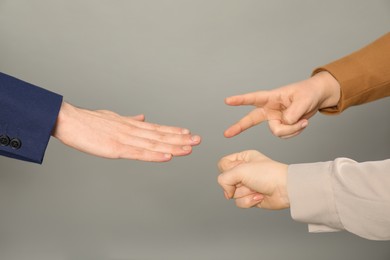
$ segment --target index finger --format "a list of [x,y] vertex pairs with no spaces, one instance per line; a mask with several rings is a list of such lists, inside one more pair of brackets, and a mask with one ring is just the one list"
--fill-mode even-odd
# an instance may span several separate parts
[[147,130],[171,134],[190,134],[190,130],[185,128],[172,126],[161,125],[153,123],[141,121],[136,120],[132,118],[128,118],[128,123],[139,128],[141,128]]
[[268,91],[259,91],[255,92],[239,95],[232,96],[225,99],[225,103],[228,105],[234,106],[245,105],[257,105],[257,106],[265,104],[268,100]]
[[225,192],[225,193],[227,196],[227,198],[233,198],[234,195],[236,190],[237,186],[241,181],[238,177],[238,176],[234,174],[230,174],[230,172],[224,172],[226,173],[221,173],[218,177],[218,182],[219,184]]
[[[232,198],[235,197],[235,193],[240,189],[242,188],[241,184],[244,179],[246,174],[245,167],[241,169],[241,166],[237,166],[239,167],[223,172],[218,177],[218,182],[219,184],[225,192],[228,198]],[[245,189],[244,188],[243,192],[247,192],[249,190]],[[242,193],[241,191],[238,193]],[[244,166],[246,165],[241,165]]]
[[224,133],[225,137],[229,138],[235,136],[248,129],[268,119],[262,108],[256,108],[250,112],[236,123],[228,128]]

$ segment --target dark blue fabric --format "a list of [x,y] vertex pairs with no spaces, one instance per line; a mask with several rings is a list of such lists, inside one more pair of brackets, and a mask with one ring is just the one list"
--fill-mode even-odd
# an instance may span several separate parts
[[56,122],[62,102],[62,96],[0,72],[0,135],[6,135],[11,138],[17,138],[21,141],[22,145],[20,149],[13,149],[9,146],[0,146],[0,155],[41,164],[54,126]]

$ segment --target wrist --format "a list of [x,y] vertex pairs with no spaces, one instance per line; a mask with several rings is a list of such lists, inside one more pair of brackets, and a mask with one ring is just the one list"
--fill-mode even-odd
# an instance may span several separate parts
[[65,127],[68,123],[67,122],[70,117],[69,115],[74,108],[72,105],[63,101],[58,115],[56,123],[52,132],[52,136],[60,140],[62,139],[61,136],[62,136],[65,131],[66,133]]
[[337,106],[338,103],[340,99],[341,94],[340,91],[340,85],[338,81],[327,71],[321,71],[313,76],[312,79],[316,80],[319,91],[321,94],[321,99],[319,103],[319,109],[320,109]]
[[282,209],[291,207],[290,206],[290,202],[288,194],[287,183],[288,165],[286,164],[282,164],[279,166],[283,169],[280,171],[284,174],[283,175],[281,179],[282,180],[280,184],[280,190],[279,190],[281,206]]

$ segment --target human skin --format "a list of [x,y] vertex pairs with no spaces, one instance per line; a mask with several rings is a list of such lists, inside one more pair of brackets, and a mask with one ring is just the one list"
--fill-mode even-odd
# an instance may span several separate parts
[[221,173],[218,178],[218,183],[222,186],[226,199],[235,199],[236,207],[244,208],[257,207],[274,210],[288,208],[290,205],[287,192],[287,171],[288,165],[274,161],[259,152],[253,150],[249,150],[238,153],[229,155],[223,158],[219,162],[218,167]]
[[267,120],[269,127],[274,135],[281,138],[287,138],[295,136],[302,132],[308,124],[308,119],[312,117],[319,109],[335,106],[340,98],[340,86],[338,82],[330,73],[323,71],[305,80],[284,86],[276,89],[256,92],[229,97],[224,100],[226,104],[232,106],[250,105],[256,107],[236,123],[229,127],[224,133],[225,137],[229,138],[237,135],[249,128]]
[[[308,119],[314,115],[319,109],[336,106],[340,98],[340,86],[336,79],[329,73],[325,71],[319,73],[308,79],[272,90],[256,92],[230,97],[224,101],[231,106],[251,105],[256,107],[239,121],[227,129],[224,133],[226,137],[232,137],[239,134],[247,129],[264,121],[268,121],[271,132],[278,137],[287,138],[295,136],[302,132],[308,126]],[[226,199],[235,199],[236,205],[241,208],[258,207],[269,209],[282,209],[290,207],[287,190],[287,179],[288,165],[277,162],[256,151],[251,150],[233,154],[223,157],[218,164],[220,172],[218,182],[223,189]]]
[[52,135],[66,145],[85,153],[100,157],[116,159],[130,159],[157,162],[165,162],[170,160],[175,156],[182,156],[189,155],[192,151],[192,146],[198,145],[201,141],[200,135],[192,135],[188,129],[178,127],[166,126],[144,122],[145,118],[143,114],[133,117],[122,116],[114,112],[106,110],[96,110],[94,111],[76,107],[66,102],[63,102],[58,116],[56,124],[53,130]]

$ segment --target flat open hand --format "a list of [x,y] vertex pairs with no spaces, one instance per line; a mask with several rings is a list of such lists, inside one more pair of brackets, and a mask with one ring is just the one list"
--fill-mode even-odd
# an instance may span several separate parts
[[155,124],[144,122],[144,116],[140,115],[133,117],[128,117],[119,115],[111,111],[103,110],[93,111],[75,107],[65,102],[63,102],[57,121],[55,128],[51,134],[65,144],[77,150],[97,156],[107,158],[115,158],[132,159],[146,161],[163,162],[171,160],[173,156],[183,156],[192,153],[192,146],[200,144],[201,138],[196,135],[191,135],[189,130],[182,128]]

